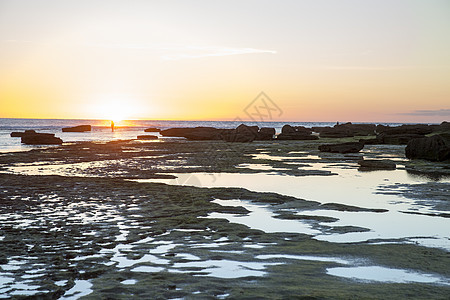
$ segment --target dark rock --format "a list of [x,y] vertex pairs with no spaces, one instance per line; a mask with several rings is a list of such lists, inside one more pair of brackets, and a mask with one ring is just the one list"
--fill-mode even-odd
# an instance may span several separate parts
[[340,138],[358,136],[374,135],[375,133],[376,125],[372,124],[353,124],[350,122],[342,124],[337,124],[333,127],[312,127],[313,131],[320,133],[320,137],[327,138]]
[[10,135],[12,137],[20,137],[25,133],[21,132],[11,132]]
[[308,128],[302,126],[298,126],[294,127],[290,125],[285,125],[282,127],[282,131],[277,137],[278,140],[313,140],[318,139],[318,137],[313,135],[312,134],[312,130]]
[[276,134],[275,128],[262,127],[261,129],[260,127],[259,133],[261,134],[268,135],[272,135],[272,136]]
[[282,133],[277,136],[277,140],[317,140],[318,138],[317,136],[310,134],[303,134],[299,132],[293,132],[295,133],[285,134],[287,133]]
[[273,140],[275,133],[276,133],[275,128],[270,128],[264,127],[266,128],[260,128],[256,136],[256,139],[254,140]]
[[230,132],[233,132],[233,129],[220,129],[203,127],[199,127],[189,133],[185,134],[184,137],[191,140],[219,140],[223,139],[223,135]]
[[375,124],[353,124],[349,122],[347,123],[334,125],[334,129],[343,132],[345,132],[354,136],[360,136],[373,135],[375,134],[376,126]]
[[382,140],[377,138],[372,138],[374,139],[360,139],[359,142],[364,144],[367,145],[378,145],[383,144],[383,141]]
[[140,140],[151,140],[158,139],[158,137],[154,135],[141,135],[137,136],[137,139]]
[[348,128],[349,125],[346,126],[342,125],[336,125],[339,127],[314,127],[313,130],[317,132],[319,132],[321,138],[339,138],[352,137],[356,135]]
[[450,122],[445,121],[438,125],[430,125],[431,129],[432,127],[433,132],[443,132],[450,131]]
[[441,161],[450,160],[450,134],[443,134],[441,135],[437,135],[430,137],[426,137],[415,139],[409,141],[405,150],[405,154],[408,159],[423,159],[433,161]]
[[295,129],[290,125],[287,124],[283,126],[281,132],[283,134],[289,134],[295,132]]
[[396,163],[390,160],[378,160],[372,159],[370,160],[362,160],[358,161],[359,166],[360,164],[360,169],[367,169],[386,170],[395,170],[396,168]]
[[377,135],[377,139],[381,141],[381,144],[400,145],[406,145],[410,140],[424,137],[423,135],[417,134],[391,134],[383,133],[378,136]]
[[248,126],[244,124],[240,124],[235,130],[236,133],[239,134],[252,134],[256,136],[259,130],[259,127],[257,126]]
[[354,135],[352,132],[345,128],[337,128],[335,127],[331,128],[327,127],[329,128],[325,128],[320,131],[320,137],[323,138],[338,138],[353,137]]
[[251,142],[258,138],[259,129],[258,126],[248,126],[244,124],[240,124],[236,129],[230,131],[224,132],[223,131],[221,135],[223,140],[229,142]]
[[323,131],[327,131],[327,130],[331,129],[331,127],[325,126],[321,127],[313,127],[311,128],[313,132],[319,133]]
[[153,128],[148,128],[143,131],[145,132],[158,132],[162,131],[158,128],[155,128],[151,127]]
[[36,145],[43,145],[58,144],[62,144],[63,141],[59,138],[54,136],[54,134],[44,133],[39,133],[27,131],[21,136],[21,142],[25,144]]
[[91,125],[80,125],[78,126],[62,128],[62,131],[65,132],[82,132],[91,131]]
[[397,135],[402,134],[404,135],[409,134],[424,135],[432,133],[433,129],[433,128],[426,124],[417,124],[411,125],[407,124],[409,125],[404,125],[392,127],[388,126],[381,125],[377,125],[376,130],[377,134],[379,134],[383,133],[387,135]]
[[160,131],[160,134],[164,136],[171,137],[182,137],[194,140],[221,140],[221,130],[211,127],[196,127],[194,128],[172,128]]
[[21,137],[26,134],[34,134],[37,132],[34,130],[26,130],[23,132],[11,132],[10,136],[13,137]]
[[355,142],[347,142],[349,143],[331,144],[320,145],[318,150],[322,152],[341,153],[356,153],[363,149],[364,145],[363,143]]
[[296,126],[294,127],[290,125],[284,125],[282,128],[281,134],[286,134],[301,133],[304,135],[308,135],[312,133],[312,129],[301,126]]

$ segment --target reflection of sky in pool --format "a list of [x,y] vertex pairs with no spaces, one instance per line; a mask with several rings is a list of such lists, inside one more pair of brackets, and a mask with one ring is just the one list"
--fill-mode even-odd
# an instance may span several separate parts
[[423,283],[434,283],[446,285],[450,285],[449,281],[436,275],[419,273],[412,271],[387,268],[379,266],[355,266],[353,267],[335,267],[327,269],[327,274],[335,276],[349,278],[366,281],[392,282],[399,283],[406,283],[410,282]]
[[[387,239],[394,240],[407,238],[402,242],[416,243],[426,246],[450,249],[450,241],[447,230],[450,226],[448,218],[415,214],[406,214],[401,211],[411,211],[424,213],[435,212],[441,212],[422,205],[417,205],[415,201],[395,194],[377,194],[377,189],[382,186],[405,184],[417,184],[429,182],[429,179],[409,174],[404,170],[361,172],[356,169],[356,161],[354,168],[347,168],[331,167],[323,163],[314,163],[305,168],[328,170],[338,174],[330,176],[295,176],[281,175],[269,172],[253,174],[225,173],[196,173],[172,174],[178,176],[177,180],[136,180],[142,182],[160,182],[172,184],[181,183],[201,187],[240,187],[259,192],[273,192],[303,199],[317,201],[321,203],[337,203],[366,208],[387,209],[386,213],[360,212],[347,212],[332,210],[320,210],[302,211],[301,215],[317,215],[338,218],[336,222],[323,224],[329,226],[355,226],[371,229],[366,232],[337,233],[331,234],[319,233],[308,225],[296,220],[286,220],[274,219],[272,214],[268,208],[246,202],[236,203],[222,200],[221,205],[239,205],[245,207],[252,212],[247,216],[213,213],[208,217],[218,217],[268,232],[299,232],[314,235],[316,239],[334,242],[356,242]],[[268,159],[269,155],[262,154],[257,157]],[[287,157],[277,157],[276,160],[283,160]],[[450,182],[447,177],[440,182]]]

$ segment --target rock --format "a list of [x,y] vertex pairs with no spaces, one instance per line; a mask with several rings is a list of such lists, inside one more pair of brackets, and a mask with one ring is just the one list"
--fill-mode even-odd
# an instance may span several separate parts
[[324,126],[320,127],[313,127],[310,129],[314,132],[319,133],[323,131],[325,131],[330,129],[332,128],[327,126]]
[[355,142],[347,142],[349,143],[331,144],[320,145],[318,150],[322,152],[341,153],[356,153],[363,149],[364,145],[363,143]]
[[308,128],[302,126],[298,126],[294,127],[289,125],[284,125],[282,128],[282,132],[277,136],[277,140],[313,140],[318,139],[318,137],[314,135],[312,135],[312,130]]
[[185,134],[185,138],[192,140],[219,140],[223,139],[223,135],[229,132],[233,132],[233,129],[219,129],[213,128],[215,129],[205,128],[199,127],[187,134]]
[[141,135],[137,136],[137,139],[140,140],[151,140],[158,139],[158,137],[154,135]]
[[257,126],[248,126],[244,124],[240,124],[235,130],[236,133],[241,134],[252,134],[256,136],[259,130],[259,127]]
[[277,140],[317,140],[318,138],[319,137],[311,134],[303,134],[299,132],[295,132],[293,133],[288,134],[284,133],[284,134],[282,133],[277,136]]
[[361,169],[367,169],[386,170],[395,170],[396,168],[396,163],[390,160],[378,160],[372,159],[370,160],[362,160],[358,161],[358,165],[359,164]]
[[91,125],[80,125],[78,126],[62,128],[62,131],[65,132],[82,132],[91,131]]
[[259,131],[259,127],[257,126],[248,126],[244,124],[240,124],[236,129],[228,131],[222,131],[221,135],[223,140],[229,142],[251,142],[258,138]]
[[375,124],[353,124],[350,122],[347,123],[334,125],[336,126],[332,127],[342,132],[345,132],[354,136],[360,136],[373,135],[375,134],[376,126]]
[[221,140],[221,130],[211,127],[196,127],[194,128],[172,128],[160,131],[160,134],[164,136],[171,137],[182,137],[194,140]]
[[22,135],[21,140],[21,142],[25,144],[36,145],[43,145],[58,144],[62,144],[63,141],[59,138],[54,136],[54,134],[44,133],[38,133],[34,132],[34,133],[30,132],[26,132]]
[[153,128],[148,128],[143,131],[145,132],[158,132],[162,131],[158,128],[155,128],[151,127]]
[[284,125],[282,128],[281,134],[286,134],[301,133],[304,135],[308,135],[312,133],[312,129],[301,126],[298,126],[294,127],[290,125]]
[[23,132],[11,132],[10,136],[13,137],[21,137],[26,134],[34,134],[37,132],[34,130],[26,130]]
[[383,144],[383,141],[382,140],[377,138],[372,138],[374,139],[359,139],[359,142],[364,144],[367,145],[378,145]]
[[377,125],[376,129],[376,133],[379,134],[383,133],[387,135],[395,135],[402,134],[404,135],[409,134],[424,135],[432,133],[433,129],[433,128],[426,124],[416,124],[412,125],[408,124],[409,125],[404,125],[392,127],[388,126],[381,125]]
[[437,135],[430,137],[425,137],[421,138],[413,139],[409,141],[405,150],[405,154],[408,159],[421,159],[433,161],[441,161],[450,160],[450,134],[443,134],[441,135]]
[[433,132],[444,132],[449,131],[450,133],[450,122],[444,121],[441,124],[437,125],[430,125],[431,129],[432,127]]
[[256,139],[257,140],[273,140],[275,133],[276,133],[275,128],[271,128],[263,127],[264,128],[260,128],[257,134]]
[[283,126],[281,132],[283,134],[289,134],[295,132],[295,129],[290,125],[287,124]]
[[330,127],[320,130],[320,137],[323,138],[338,138],[353,137],[354,135],[353,133],[345,128],[335,128],[337,127],[329,128]]
[[424,137],[423,135],[417,134],[391,134],[383,133],[378,136],[377,135],[377,139],[381,141],[381,144],[400,145],[406,145],[410,140]]
[[11,132],[10,135],[12,137],[20,137],[25,133],[21,132]]

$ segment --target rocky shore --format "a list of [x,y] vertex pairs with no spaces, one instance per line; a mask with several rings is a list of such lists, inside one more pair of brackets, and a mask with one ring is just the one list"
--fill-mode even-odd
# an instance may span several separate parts
[[[255,192],[241,188],[212,188],[137,182],[136,179],[174,178],[174,173],[212,173],[259,174],[261,170],[241,166],[262,165],[279,175],[302,177],[321,176],[326,187],[326,179],[337,175],[325,168],[316,167],[317,163],[340,169],[391,169],[395,168],[434,179],[427,183],[404,186],[384,186],[379,188],[379,194],[397,194],[431,208],[426,213],[450,211],[448,195],[449,183],[432,181],[450,175],[448,161],[408,160],[405,156],[406,145],[364,143],[359,140],[377,139],[383,133],[365,134],[369,127],[359,128],[343,124],[337,131],[350,127],[355,129],[354,136],[339,137],[299,138],[316,135],[301,128],[284,127],[283,138],[275,140],[271,129],[241,127],[232,131],[213,129],[171,130],[160,134],[186,137],[157,143],[133,140],[109,142],[80,142],[22,152],[0,154],[0,219],[0,256],[1,278],[0,297],[54,299],[64,296],[124,299],[134,298],[161,299],[177,298],[284,299],[347,299],[351,298],[392,299],[445,299],[450,292],[450,261],[447,250],[417,245],[405,239],[339,243],[316,240],[312,234],[280,232],[270,233],[215,217],[214,214],[251,215],[251,204],[270,210],[276,220],[305,222],[312,230],[326,234],[341,233],[353,234],[368,231],[364,227],[339,225],[338,219],[324,216],[322,212],[382,214],[389,212],[372,206],[345,205],[333,198],[327,203],[272,193]],[[370,266],[426,274],[425,278],[439,278],[432,282],[395,282],[357,280],[331,275],[332,270],[347,267],[365,267]],[[347,153],[319,151],[322,146],[347,144],[362,145],[360,150]],[[222,205],[216,200],[233,201],[237,199],[247,201],[248,205]],[[441,132],[441,127],[429,133],[421,132],[429,139]],[[247,129],[254,137],[250,143],[237,142],[249,137]],[[448,214],[437,214],[432,218],[448,218]],[[426,214],[412,210],[405,213]],[[218,139],[202,139],[207,135]],[[306,212],[321,211],[315,215]]]

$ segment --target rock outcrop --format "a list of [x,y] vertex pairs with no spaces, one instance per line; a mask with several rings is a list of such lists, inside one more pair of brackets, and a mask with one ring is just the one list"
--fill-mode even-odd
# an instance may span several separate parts
[[63,140],[57,137],[56,138],[54,134],[46,133],[38,133],[34,131],[25,131],[23,135],[21,137],[21,142],[25,144],[34,145],[47,145],[62,144]]
[[375,134],[376,126],[375,124],[353,124],[350,122],[342,124],[338,124],[333,127],[336,131],[349,134],[355,136],[362,136],[373,135]]
[[148,128],[143,131],[145,132],[158,132],[162,131],[158,128],[157,128],[151,127],[153,128]]
[[360,169],[365,170],[371,170],[369,169],[378,170],[396,170],[396,163],[390,160],[381,160],[371,159],[369,160],[362,160],[358,161],[359,166],[360,164]]
[[154,135],[141,135],[137,136],[137,139],[140,140],[151,140],[158,139],[158,137]]
[[90,131],[92,130],[91,125],[80,125],[78,126],[62,128],[62,131],[65,132],[85,132]]
[[450,160],[450,134],[443,134],[441,135],[437,135],[430,137],[426,137],[415,139],[409,141],[405,150],[405,154],[407,158],[412,159],[421,159],[433,161],[443,161]]
[[278,140],[313,140],[318,139],[318,137],[314,135],[312,135],[312,130],[308,128],[302,126],[298,126],[294,127],[290,125],[285,125],[282,127],[282,131],[277,137]]
[[26,134],[34,134],[37,132],[34,130],[26,130],[23,132],[11,132],[10,136],[13,137],[21,137]]
[[211,127],[196,127],[194,128],[172,128],[160,131],[161,136],[174,137],[182,137],[193,140],[221,140],[221,132],[222,130]]
[[327,127],[322,128],[324,129],[319,130],[320,137],[323,138],[338,138],[353,137],[354,135],[353,133],[345,128]]
[[349,153],[356,153],[362,150],[364,146],[364,144],[363,143],[355,142],[347,142],[349,143],[330,144],[320,145],[319,147],[319,151],[323,152],[340,153],[344,153],[342,154]]
[[377,136],[377,140],[381,141],[380,142],[379,144],[400,145],[406,145],[410,140],[424,137],[424,135],[418,134],[392,134],[389,132],[384,132]]
[[251,142],[258,138],[259,129],[258,126],[248,126],[244,124],[241,124],[235,129],[222,134],[222,138],[224,141],[231,142]]
[[433,132],[433,128],[426,124],[406,124],[408,125],[404,125],[392,127],[383,125],[377,125],[376,129],[376,133],[379,134],[384,133],[388,135],[400,135],[398,134],[405,135],[409,134],[424,135],[429,134]]
[[275,128],[260,128],[257,126],[249,126],[242,124],[235,129],[219,129],[211,127],[180,128],[172,128],[160,131],[160,134],[164,136],[173,137],[183,137],[192,140],[222,140],[230,142],[250,142],[256,140],[272,140],[275,133]]
[[260,128],[257,135],[256,140],[273,140],[276,132],[275,129],[276,128],[261,127],[263,128]]

